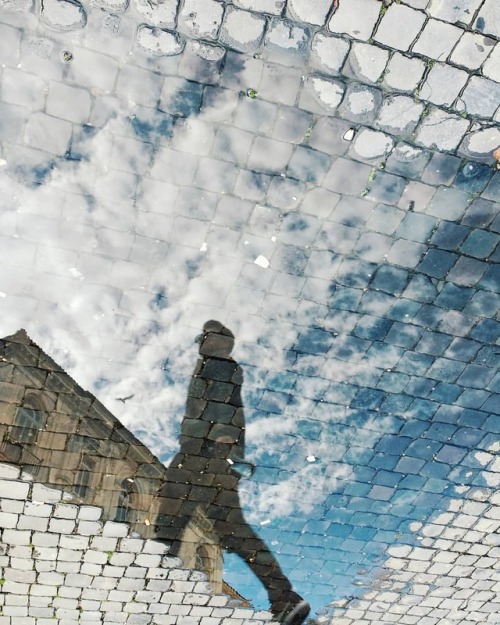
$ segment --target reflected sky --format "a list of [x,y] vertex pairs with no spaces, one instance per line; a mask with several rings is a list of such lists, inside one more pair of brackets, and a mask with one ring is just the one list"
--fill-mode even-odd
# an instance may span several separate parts
[[[498,312],[499,173],[492,166],[418,148],[411,159],[407,142],[399,141],[389,157],[357,158],[352,140],[363,128],[347,113],[332,114],[296,96],[311,68],[296,59],[286,68],[264,54],[244,55],[190,39],[181,55],[152,56],[134,42],[137,17],[93,9],[83,30],[63,34],[40,25],[36,14],[2,11],[0,132],[0,336],[11,335],[21,327],[82,386],[91,392],[168,466],[177,450],[187,391],[198,349],[193,340],[207,319],[220,319],[236,336],[234,355],[245,374],[246,454],[256,471],[238,485],[244,516],[273,552],[296,590],[328,619],[345,600],[404,602],[429,592],[434,597],[452,597],[453,580],[469,577],[483,583],[486,594],[498,584],[499,433]],[[238,558],[225,559],[225,579],[258,607],[267,607],[267,595]],[[272,82],[280,69],[281,84]]]

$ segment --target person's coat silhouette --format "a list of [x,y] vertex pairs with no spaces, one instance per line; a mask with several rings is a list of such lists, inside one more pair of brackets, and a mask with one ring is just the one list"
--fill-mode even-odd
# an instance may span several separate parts
[[234,334],[218,321],[207,321],[198,340],[200,356],[190,381],[185,416],[181,425],[180,450],[170,463],[165,481],[157,496],[155,507],[158,513],[155,522],[156,538],[170,545],[169,554],[181,557],[187,566],[200,566],[204,568],[214,567],[214,558],[222,559],[221,549],[236,554],[245,561],[267,590],[272,612],[277,620],[288,625],[298,625],[304,621],[310,610],[309,604],[293,591],[290,583],[267,546],[244,519],[237,488],[241,474],[251,466],[244,462],[245,423],[241,393],[243,375],[240,366],[230,356],[234,343]]

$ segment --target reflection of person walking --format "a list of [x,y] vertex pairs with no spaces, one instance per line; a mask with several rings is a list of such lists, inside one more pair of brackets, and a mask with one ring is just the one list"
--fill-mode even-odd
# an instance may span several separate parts
[[180,451],[173,459],[168,469],[166,479],[156,499],[156,538],[170,545],[169,553],[181,557],[188,566],[206,566],[216,552],[221,560],[221,549],[236,554],[245,561],[267,590],[274,618],[286,625],[300,625],[306,618],[310,610],[309,604],[293,591],[290,583],[270,550],[244,519],[237,489],[242,467],[250,467],[244,460],[244,436],[245,426],[241,390],[243,378],[241,368],[230,356],[234,343],[234,335],[218,321],[207,321],[198,340],[200,355],[189,386],[186,413],[181,429]]

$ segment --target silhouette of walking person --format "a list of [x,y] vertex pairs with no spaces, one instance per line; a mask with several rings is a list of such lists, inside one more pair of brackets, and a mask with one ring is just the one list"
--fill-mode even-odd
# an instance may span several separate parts
[[241,367],[230,356],[234,343],[234,335],[219,321],[207,321],[198,340],[200,356],[190,382],[185,415],[181,427],[180,450],[173,459],[167,471],[166,479],[157,496],[155,507],[157,514],[155,525],[157,539],[170,545],[169,554],[179,556],[186,566],[201,566],[206,570],[215,566],[214,559],[222,560],[222,550],[236,554],[245,561],[267,590],[274,618],[286,625],[300,625],[306,618],[310,610],[309,604],[293,591],[290,583],[267,546],[244,519],[238,492],[238,483],[242,474],[241,467],[252,467],[244,461],[244,445],[245,425],[241,392],[243,377]]

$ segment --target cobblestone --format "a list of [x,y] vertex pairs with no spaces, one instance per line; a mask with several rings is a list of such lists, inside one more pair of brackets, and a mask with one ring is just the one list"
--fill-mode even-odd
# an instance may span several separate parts
[[465,105],[465,109],[469,114],[476,115],[483,117],[489,117],[493,116],[498,107],[498,102],[500,98],[500,84],[478,76],[473,76],[469,81],[465,90],[462,95],[460,100]]
[[437,105],[451,106],[464,86],[468,78],[468,74],[462,70],[443,64],[438,63],[432,67],[419,91],[419,95],[423,100],[427,100]]
[[408,50],[420,31],[425,21],[425,14],[415,10],[402,4],[391,4],[383,16],[375,34],[374,39],[378,42],[398,50],[404,51]]
[[244,11],[231,7],[226,10],[221,31],[220,40],[236,50],[243,52],[253,52],[257,50],[264,34],[265,20],[257,15],[250,12]]
[[[257,467],[248,504],[261,533],[301,593],[318,608],[328,605],[323,621],[367,622],[445,620],[457,613],[473,625],[498,611],[489,576],[496,552],[499,420],[495,345],[498,339],[498,179],[493,152],[499,145],[497,0],[404,0],[400,3],[352,0],[348,3],[260,0],[161,2],[97,0],[85,4],[45,2],[41,7],[17,0],[2,6],[0,33],[0,185],[2,192],[0,259],[13,269],[0,277],[1,325],[26,327],[45,344],[69,349],[61,360],[122,415],[137,434],[165,459],[176,449],[172,425],[182,417],[182,390],[189,375],[171,354],[183,354],[199,318],[233,318],[245,375],[247,442]],[[271,614],[230,607],[225,596],[211,596],[201,573],[183,569],[181,561],[154,552],[153,527],[142,522],[150,495],[161,486],[163,466],[92,396],[81,389],[24,334],[0,344],[0,377],[1,455],[23,465],[37,505],[23,499],[2,499],[3,539],[14,541],[0,555],[5,583],[0,594],[5,625],[24,619],[67,623],[85,620],[173,625],[180,618],[193,625],[230,625],[267,620]],[[147,413],[163,432],[141,430],[142,397],[156,396]],[[170,387],[168,419],[155,385],[156,373]],[[252,581],[235,571],[229,582],[253,595]],[[64,503],[63,483],[89,506]],[[280,496],[268,511],[269,492],[280,482]],[[116,475],[134,476],[123,493]],[[133,531],[115,519],[134,517]],[[390,570],[380,587],[375,570]],[[20,473],[9,472],[2,481],[17,481]],[[73,310],[70,329],[61,314]]]
[[456,148],[465,134],[469,126],[468,120],[459,117],[459,116],[447,113],[439,109],[433,109],[422,121],[417,130],[416,141],[426,147],[450,151]]
[[426,67],[424,62],[417,58],[409,58],[397,52],[392,55],[387,65],[386,72],[384,76],[384,82],[388,87],[399,91],[412,92],[416,90],[424,73]]
[[356,39],[360,39],[366,41],[371,37],[372,33],[379,16],[379,7],[368,0],[354,0],[350,5],[339,3],[328,24],[329,30],[335,33],[344,33],[349,35]]
[[345,40],[339,37],[330,36],[326,36],[321,33],[317,33],[313,39],[311,50],[312,52],[310,61],[312,66],[330,75],[337,75],[340,71],[349,50],[349,43]]

